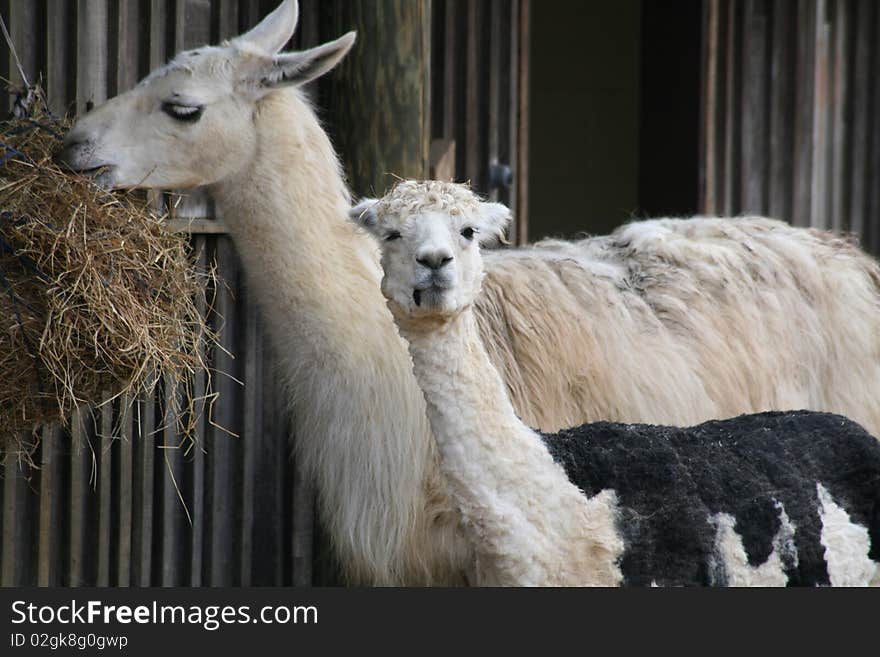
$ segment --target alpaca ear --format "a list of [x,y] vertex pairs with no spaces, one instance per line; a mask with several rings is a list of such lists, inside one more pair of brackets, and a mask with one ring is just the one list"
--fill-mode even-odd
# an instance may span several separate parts
[[374,235],[378,236],[378,218],[377,211],[378,200],[373,198],[364,198],[349,210],[349,217],[351,221],[365,229]]
[[262,61],[248,76],[248,82],[257,89],[257,93],[264,93],[280,87],[304,85],[326,73],[337,65],[353,46],[356,38],[356,32],[350,32],[338,39],[305,51],[280,54]]
[[479,239],[481,246],[490,246],[499,243],[507,243],[506,235],[508,227],[511,221],[512,215],[508,207],[500,203],[488,202],[481,202],[479,208],[479,225],[480,229],[479,234]]

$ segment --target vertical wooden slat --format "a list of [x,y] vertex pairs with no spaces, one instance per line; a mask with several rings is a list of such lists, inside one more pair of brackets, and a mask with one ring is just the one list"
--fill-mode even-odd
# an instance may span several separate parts
[[212,36],[211,41],[217,43],[235,36],[239,33],[238,0],[213,0],[212,5]]
[[168,3],[163,0],[149,0],[149,64],[151,70],[165,64],[169,53],[169,47],[173,48],[173,42],[169,43],[168,27],[169,23],[169,10]]
[[88,566],[93,560],[92,543],[89,536],[90,524],[90,503],[92,499],[92,478],[95,472],[95,463],[90,426],[92,421],[88,409],[80,408],[75,411],[71,419],[71,427],[70,438],[72,442],[70,465],[71,469],[69,498],[70,502],[69,518],[70,530],[68,549],[68,586],[84,586],[92,584],[88,577]]
[[[322,0],[301,0],[300,5],[299,23],[292,41],[297,44],[296,48],[303,49],[310,48],[319,44],[321,40],[320,29],[320,25],[321,9],[325,7]],[[352,29],[347,27],[343,26],[343,30]],[[362,38],[367,35],[358,35]],[[329,38],[336,38],[332,36]]]
[[132,541],[134,529],[133,507],[134,499],[134,462],[135,438],[133,428],[135,400],[131,395],[124,395],[120,400],[120,409],[119,480],[117,530],[117,570],[116,585],[126,587],[132,585]]
[[480,105],[484,97],[484,89],[481,85],[481,64],[480,57],[483,38],[481,31],[482,4],[477,2],[467,3],[466,76],[464,81],[465,87],[464,137],[465,177],[479,191],[483,191],[483,171],[485,164],[481,155],[479,145],[484,138],[479,113]]
[[240,586],[251,586],[254,573],[253,555],[255,549],[254,545],[255,515],[258,511],[255,507],[256,476],[261,448],[260,442],[266,439],[262,426],[261,389],[259,382],[262,375],[259,330],[257,315],[258,310],[252,298],[247,298],[244,308],[244,386],[243,433],[241,438],[243,455],[242,471],[242,486],[240,493],[242,501],[241,536],[241,563]]
[[851,174],[845,182],[845,193],[851,198],[847,220],[849,230],[858,235],[863,235],[868,211],[867,192],[869,185],[869,174],[868,157],[870,142],[870,123],[871,115],[870,98],[872,85],[877,86],[875,73],[871,72],[871,42],[873,23],[873,12],[877,4],[871,0],[855,0],[855,20],[853,24],[855,36],[852,89],[852,101]]
[[[214,421],[221,428],[213,427],[208,445],[210,460],[209,473],[210,498],[208,502],[210,541],[207,584],[214,586],[235,586],[239,577],[238,553],[240,537],[240,501],[238,497],[240,473],[236,467],[239,456],[239,439],[227,432],[237,433],[235,401],[238,395],[234,354],[236,350],[235,330],[239,315],[236,311],[231,290],[222,284],[218,289],[216,307],[221,325],[219,343],[223,348],[215,350],[215,388],[221,401],[215,408]],[[228,275],[235,271],[236,264],[229,238],[222,237],[217,240],[217,261],[219,269]],[[234,280],[227,279],[226,284],[233,284]]]
[[793,110],[794,72],[793,50],[796,34],[792,27],[796,22],[796,4],[774,2],[772,6],[772,44],[770,84],[770,128],[768,213],[774,217],[790,221],[792,216],[792,159],[794,155],[792,115]]
[[845,229],[850,198],[848,181],[849,165],[848,155],[851,145],[850,106],[852,92],[849,85],[851,66],[849,59],[850,45],[852,38],[849,7],[852,0],[834,0],[833,25],[832,83],[831,94],[832,115],[830,133],[831,144],[830,163],[830,171],[829,226],[839,232]]
[[80,0],[77,5],[77,107],[80,112],[85,111],[88,103],[99,104],[107,98],[108,64],[107,56],[108,36],[108,15],[107,0]]
[[512,186],[506,190],[503,196],[513,213],[514,223],[509,232],[509,239],[514,242],[519,231],[517,224],[520,220],[520,210],[517,191],[518,186],[519,122],[519,97],[520,93],[519,76],[519,20],[520,4],[519,0],[513,0],[502,5],[503,16],[502,37],[506,47],[503,53],[502,72],[506,92],[502,97],[503,135],[501,151],[499,157],[511,166],[513,174]]
[[76,19],[75,5],[74,0],[47,0],[47,22],[46,45],[47,52],[46,67],[46,90],[51,110],[58,116],[62,116],[69,110],[76,99],[76,69],[72,65],[76,56],[76,31],[71,29]]
[[112,404],[106,403],[100,407],[100,432],[96,439],[96,443],[100,450],[97,458],[98,466],[98,489],[92,493],[97,495],[98,506],[97,549],[97,576],[96,585],[102,587],[111,586],[111,563],[114,519],[112,513],[112,501],[116,493],[112,484],[112,458],[115,440],[114,433]]
[[295,468],[293,475],[292,497],[293,505],[292,577],[292,585],[297,586],[312,586],[314,575],[313,571],[314,557],[313,551],[315,542],[314,512],[313,511],[316,498],[315,490],[311,484],[304,476],[300,468]]
[[[501,0],[491,0],[487,17],[488,21],[489,53],[488,69],[487,74],[488,85],[482,89],[482,93],[487,96],[488,116],[486,123],[487,159],[483,166],[499,165],[500,135],[502,125],[500,116],[502,103],[501,96],[502,91],[501,68],[502,55],[501,24]],[[499,200],[499,188],[488,181],[486,190],[491,200]]]
[[529,202],[528,189],[529,135],[530,125],[528,99],[530,84],[530,48],[531,0],[520,0],[518,25],[513,29],[518,29],[518,51],[517,74],[520,91],[516,104],[518,108],[517,134],[517,161],[516,170],[517,206],[516,241],[518,245],[528,242],[528,224]]
[[793,171],[794,191],[792,221],[795,225],[810,226],[812,201],[814,119],[815,59],[817,55],[815,36],[817,28],[816,0],[799,0],[797,7],[797,57],[795,106],[794,167]]
[[743,30],[744,40],[742,52],[743,59],[742,90],[742,175],[744,179],[742,185],[742,205],[739,211],[754,214],[766,213],[767,187],[767,147],[769,140],[767,121],[767,85],[766,64],[768,60],[768,10],[765,0],[745,0]]
[[742,95],[741,55],[742,49],[742,7],[740,3],[730,2],[728,6],[727,17],[726,65],[725,76],[727,105],[725,109],[725,121],[724,197],[723,214],[732,215],[739,213],[741,209],[741,189],[742,185],[740,160],[742,128],[742,113],[741,109]]
[[31,573],[33,567],[32,552],[36,553],[32,540],[32,508],[37,497],[30,488],[29,481],[31,470],[27,464],[10,454],[6,459],[3,475],[2,538],[2,558],[2,572],[0,572],[0,585],[5,587],[22,586],[32,582]]
[[155,438],[156,428],[154,399],[143,394],[137,401],[136,409],[137,415],[134,443],[135,459],[134,474],[135,486],[133,498],[132,571],[132,583],[136,586],[150,586],[153,582],[153,567],[154,478],[155,458]]
[[702,47],[701,94],[700,150],[701,158],[698,187],[699,193],[698,207],[703,214],[717,213],[715,209],[717,191],[715,180],[717,169],[716,159],[718,150],[716,124],[718,110],[716,104],[718,96],[717,86],[718,46],[718,27],[719,0],[706,0],[703,5],[702,21],[703,41]]
[[813,75],[814,79],[813,118],[812,131],[813,135],[811,159],[812,163],[810,218],[809,225],[821,228],[829,228],[830,200],[830,191],[829,187],[831,142],[831,67],[832,45],[831,24],[828,18],[828,0],[816,0],[815,55]]
[[[202,586],[205,524],[205,456],[207,415],[210,411],[206,397],[209,393],[207,372],[201,369],[194,374],[192,385],[193,411],[196,417],[194,428],[194,444],[191,449],[191,503],[192,535],[189,585],[194,586]],[[196,266],[202,271],[206,271],[208,260],[207,252],[208,246],[206,236],[194,236],[192,239]],[[212,292],[208,290],[204,296],[199,296],[195,301],[201,317],[207,317],[208,313],[207,295]],[[199,346],[199,355],[202,362],[206,360],[206,346],[203,341]]]
[[[263,419],[262,434],[265,438],[259,443],[261,467],[257,477],[257,483],[260,489],[258,496],[264,506],[261,512],[260,530],[255,536],[255,548],[259,551],[255,558],[261,563],[261,578],[252,584],[280,586],[290,584],[290,573],[291,565],[284,556],[291,553],[287,539],[293,536],[293,523],[288,505],[288,496],[292,482],[288,474],[292,465],[287,404],[285,395],[278,394],[273,365],[274,355],[266,346],[264,337],[261,348],[262,373],[260,385],[262,389],[261,408]],[[266,522],[266,518],[275,518],[275,522]],[[310,566],[307,573],[310,579],[311,573]]]
[[161,521],[161,586],[180,586],[183,582],[183,567],[186,545],[184,538],[188,524],[186,514],[188,509],[184,506],[187,502],[182,494],[183,478],[183,438],[177,433],[181,410],[181,393],[180,382],[167,374],[164,378],[164,407],[162,433],[162,448],[158,453],[162,459],[158,465],[162,484],[161,495],[162,516]]
[[61,559],[62,525],[64,515],[61,502],[64,497],[62,468],[64,455],[61,446],[61,441],[66,440],[66,436],[57,425],[47,425],[42,430],[40,473],[40,493],[38,569],[37,585],[43,587],[58,586],[62,583],[61,572],[62,568]]
[[177,0],[175,4],[174,53],[208,44],[212,41],[211,18],[212,4],[210,0]]
[[866,176],[868,183],[868,209],[866,215],[866,222],[870,220],[870,231],[867,246],[875,255],[880,255],[880,185],[876,184],[880,177],[880,127],[877,123],[876,118],[880,109],[880,84],[877,79],[876,71],[880,70],[880,45],[878,41],[880,37],[880,9],[874,6],[873,34],[872,45],[873,89],[869,114],[873,119],[871,131],[871,142],[868,172]]
[[442,82],[443,114],[442,137],[446,139],[454,139],[455,129],[456,94],[458,93],[458,86],[455,82],[457,73],[456,66],[456,55],[459,50],[459,42],[460,36],[457,30],[457,13],[461,4],[461,0],[446,0],[444,16],[443,15],[445,40],[444,47],[443,81]]
[[[38,2],[31,1],[27,2],[13,1],[8,4],[8,14],[7,27],[12,37],[14,47],[29,83],[34,84],[43,69],[42,50],[40,40],[43,30],[43,9]],[[10,56],[8,78],[13,85],[18,86],[22,85],[22,79],[14,60]],[[8,48],[4,38],[2,44],[3,50]]]

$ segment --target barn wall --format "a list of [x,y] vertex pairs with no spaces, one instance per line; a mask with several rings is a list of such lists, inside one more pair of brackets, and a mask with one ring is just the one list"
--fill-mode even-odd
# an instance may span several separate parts
[[872,0],[706,0],[704,17],[706,33],[703,84],[704,121],[702,128],[701,205],[703,212],[724,214],[761,213],[788,220],[794,224],[849,231],[859,235],[864,246],[875,254],[880,253],[880,82],[880,6]]
[[[206,412],[197,429],[194,447],[166,427],[173,418],[172,382],[166,382],[155,399],[143,399],[80,412],[69,433],[53,426],[43,430],[41,445],[32,456],[38,468],[29,468],[11,458],[6,461],[2,490],[2,543],[0,581],[3,585],[256,585],[311,584],[313,580],[314,492],[297,476],[260,326],[244,287],[234,247],[219,227],[209,226],[206,234],[193,236],[193,244],[203,263],[216,262],[225,285],[219,285],[211,324],[221,330],[221,344],[234,358],[219,350],[208,357],[216,370],[210,390],[204,372],[196,379],[196,393],[218,394],[209,420]],[[52,0],[29,2],[11,0],[0,4],[27,78],[34,82],[41,74],[53,112],[74,115],[128,88],[180,49],[222,40],[248,28],[277,3],[230,0],[125,1],[87,0]],[[315,1],[302,0],[303,20],[293,46],[318,44]],[[4,46],[0,72],[17,85],[22,78]]]
[[[291,453],[289,433],[259,319],[246,290],[233,244],[210,214],[210,203],[186,203],[177,213],[199,216],[192,242],[203,263],[215,262],[222,281],[209,322],[220,331],[223,349],[207,355],[216,372],[210,382],[203,372],[196,379],[196,394],[214,399],[212,415],[204,414],[192,446],[167,427],[175,412],[174,382],[166,381],[155,398],[82,411],[69,431],[47,426],[32,457],[35,468],[9,458],[0,471],[0,585],[306,585],[338,582],[335,565],[314,516],[315,491],[299,476]],[[249,28],[278,4],[273,0],[0,0],[0,13],[9,29],[26,77],[33,82],[41,75],[53,112],[72,115],[127,89],[179,50],[231,37]],[[515,173],[513,185],[492,185],[490,166],[500,160],[518,169],[523,121],[518,82],[521,76],[520,16],[529,0],[434,0],[420,32],[425,52],[425,136],[456,143],[455,156],[439,162],[443,173],[458,180],[472,180],[477,190],[515,204],[524,191]],[[353,28],[340,22],[347,15],[372,18],[372,9],[390,11],[405,0],[361,0],[344,15],[337,0],[300,0],[300,25],[290,47],[310,47]],[[320,113],[345,162],[352,158],[357,141],[370,133],[370,114],[383,110],[378,102],[353,115],[336,111],[348,89],[330,75],[311,89]],[[19,85],[22,78],[5,44],[0,44],[0,75]],[[0,94],[0,113],[5,114],[11,101]],[[370,35],[361,33],[358,47],[370,47]],[[447,100],[434,105],[432,91]],[[395,173],[428,175],[415,169]]]

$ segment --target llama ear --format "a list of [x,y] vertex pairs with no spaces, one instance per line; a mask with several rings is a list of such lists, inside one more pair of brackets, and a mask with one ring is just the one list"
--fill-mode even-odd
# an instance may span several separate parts
[[487,246],[494,245],[498,243],[507,243],[506,235],[512,216],[510,209],[506,206],[500,203],[488,202],[481,202],[479,205],[479,239],[481,246]]
[[356,224],[370,232],[371,234],[378,235],[378,219],[377,210],[378,200],[373,198],[364,198],[349,210],[349,218]]
[[321,76],[336,66],[352,47],[356,38],[356,32],[349,32],[338,39],[305,51],[280,54],[261,64],[252,75],[259,89],[265,92],[279,87],[290,86],[301,86]]
[[289,41],[295,30],[298,20],[299,13],[298,0],[285,0],[280,5],[251,30],[234,39],[232,43],[247,43],[255,46],[267,53],[273,54],[279,52],[284,45]]

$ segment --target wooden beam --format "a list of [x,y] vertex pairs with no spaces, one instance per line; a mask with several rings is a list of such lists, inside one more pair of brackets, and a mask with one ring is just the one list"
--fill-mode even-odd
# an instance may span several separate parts
[[328,19],[322,39],[334,38],[350,30],[358,30],[358,39],[352,51],[334,72],[329,74],[328,127],[340,152],[350,184],[357,195],[378,195],[395,182],[395,177],[422,178],[427,177],[430,133],[430,0],[332,0],[327,10]]

